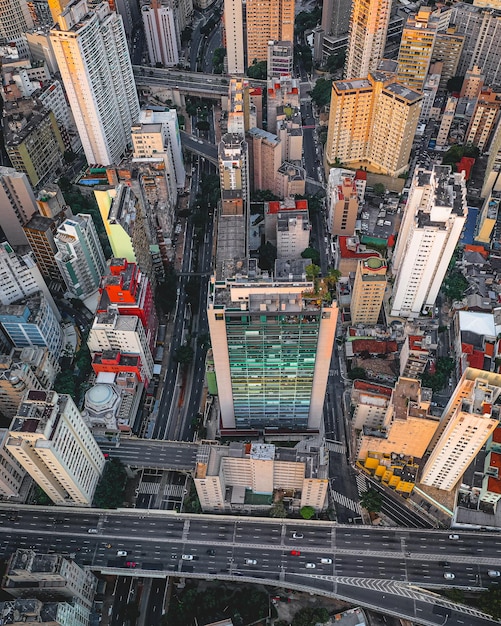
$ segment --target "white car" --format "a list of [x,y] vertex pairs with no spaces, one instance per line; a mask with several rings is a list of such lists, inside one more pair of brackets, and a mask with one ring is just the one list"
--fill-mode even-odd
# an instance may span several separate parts
[[501,576],[501,572],[496,570],[488,570],[488,576],[492,578],[496,578]]
[[95,528],[91,528],[86,531],[90,534],[97,534],[98,532],[99,531]]
[[257,564],[257,560],[253,559],[245,559],[245,564],[250,565],[255,565]]
[[118,550],[120,551],[117,551],[117,556],[123,557],[128,555],[127,551],[122,550]]
[[313,563],[306,563],[305,567],[308,569],[312,569],[316,567],[317,566]]
[[303,539],[304,535],[303,534],[298,532],[294,532],[292,535],[292,538],[295,539]]
[[321,558],[320,561],[321,564],[332,564],[332,562],[333,562],[331,558]]
[[447,537],[451,540],[459,540],[460,538],[461,537],[457,534],[451,534]]
[[448,580],[451,580],[455,578],[455,574],[451,572],[445,572],[443,575],[444,578]]
[[182,560],[186,560],[189,561],[194,560],[194,556],[190,554],[182,554],[181,557]]

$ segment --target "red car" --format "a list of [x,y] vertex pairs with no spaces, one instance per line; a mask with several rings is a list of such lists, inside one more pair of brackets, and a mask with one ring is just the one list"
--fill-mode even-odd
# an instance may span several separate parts
[[293,556],[300,556],[301,552],[297,550],[291,550],[290,554]]
[[126,567],[135,568],[136,566],[136,562],[134,562],[128,561],[130,562],[126,562]]

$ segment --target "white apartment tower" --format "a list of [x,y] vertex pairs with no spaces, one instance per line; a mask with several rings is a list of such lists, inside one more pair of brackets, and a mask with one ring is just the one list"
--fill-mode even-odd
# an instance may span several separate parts
[[65,8],[51,32],[50,38],[71,108],[88,163],[106,165],[117,163],[131,143],[130,131],[139,114],[139,105],[122,17],[111,10],[107,2],[103,2],[90,9],[85,0],[74,0]]
[[345,79],[360,78],[367,78],[368,74],[376,70],[380,61],[383,57],[390,15],[391,4],[390,0],[369,0],[365,2],[355,0],[352,5],[349,27],[348,47],[344,73]]
[[38,211],[36,200],[33,191],[26,174],[18,172],[15,169],[7,167],[0,167],[0,221],[1,227],[9,243],[14,246],[21,245],[27,245],[28,243],[23,227]]
[[391,302],[391,316],[416,317],[433,307],[453,253],[461,234],[467,215],[465,173],[452,173],[450,166],[434,166],[432,171],[420,169],[415,173],[393,257],[393,264],[392,268],[395,280]]
[[26,475],[25,471],[22,467],[5,447],[5,443],[9,436],[9,429],[0,429],[0,496],[7,498],[14,498],[18,496],[23,481]]
[[0,45],[4,45],[14,41],[21,56],[27,56],[28,49],[23,34],[34,28],[34,24],[27,1],[25,0],[3,0],[0,3]]
[[180,36],[176,4],[168,0],[151,0],[141,7],[141,12],[150,61],[152,65],[159,63],[167,67],[179,64]]
[[501,416],[498,401],[501,391],[501,375],[467,367],[444,412],[440,426],[435,437],[435,444],[424,468],[421,479],[421,484],[450,492],[461,478],[465,471],[492,433],[497,428]]
[[38,391],[32,390],[27,392],[10,427],[6,448],[56,504],[87,506],[91,505],[95,489],[105,464],[104,457],[71,397],[67,395],[60,395],[52,391]]
[[238,0],[224,0],[224,25],[225,29],[227,57],[226,58],[228,75],[243,75],[245,71],[244,42],[243,27],[243,3]]

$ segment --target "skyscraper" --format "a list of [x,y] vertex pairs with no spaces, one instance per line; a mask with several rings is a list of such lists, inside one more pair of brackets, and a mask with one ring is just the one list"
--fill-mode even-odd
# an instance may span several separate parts
[[372,257],[359,261],[355,278],[350,307],[352,324],[366,324],[373,325],[377,324],[382,304],[387,283],[386,273],[388,268],[384,259],[376,257]]
[[118,162],[125,151],[131,144],[131,127],[139,116],[139,105],[122,18],[111,10],[107,2],[102,2],[90,10],[85,0],[73,0],[59,17],[57,23],[51,32],[51,40],[71,108],[88,163],[106,165]]
[[377,71],[362,79],[333,82],[327,141],[325,147],[326,171],[340,162],[351,168],[364,168],[371,172],[397,176],[407,170],[413,140],[419,117],[422,95],[396,81],[393,73]]
[[180,32],[177,15],[177,4],[168,0],[149,0],[151,1],[141,6],[141,13],[150,62],[153,65],[160,63],[165,66],[174,66],[179,63],[180,37]]
[[244,14],[243,3],[239,0],[224,0],[224,36],[227,53],[226,57],[229,75],[243,75],[246,67],[245,63],[244,48],[245,47],[243,26],[244,22]]
[[246,51],[248,68],[256,61],[266,61],[268,56],[268,43],[273,40],[283,42],[294,42],[294,20],[295,0],[247,0],[245,5],[246,15],[246,32],[247,42]]
[[391,4],[390,0],[353,0],[349,26],[348,45],[344,76],[348,80],[354,78],[367,78],[368,74],[376,69],[383,56],[390,15]]
[[327,228],[332,235],[353,236],[354,234],[359,205],[354,172],[345,170],[338,168],[332,168],[329,174],[326,205],[327,209]]
[[352,8],[352,4],[351,0],[325,0],[322,4],[322,12],[321,25],[324,35],[338,37],[347,33],[349,28],[350,18],[350,13]]
[[70,395],[59,395],[53,391],[31,391],[27,392],[9,429],[10,436],[6,443],[6,448],[52,500],[55,504],[87,506],[91,505],[95,489],[105,464],[104,457],[92,434],[84,422]]
[[33,215],[38,214],[37,206],[35,197],[27,177],[24,173],[19,173],[15,169],[6,167],[0,167],[0,225],[9,243],[14,246],[27,244],[27,239],[22,227],[28,222]]
[[501,375],[467,367],[445,409],[439,428],[433,442],[431,453],[422,471],[421,484],[447,491],[452,490],[489,437],[498,426],[501,415],[498,400],[501,393]]
[[404,84],[418,91],[422,92],[433,53],[438,24],[438,21],[432,18],[431,8],[425,6],[420,9],[416,15],[409,16],[403,31],[399,50],[397,79]]
[[0,4],[0,41],[3,45],[9,42],[15,42],[21,54],[25,56],[27,52],[27,48],[23,35],[27,31],[33,29],[34,25],[27,0],[3,0]]
[[228,215],[248,215],[248,210],[250,198],[248,155],[248,147],[244,134],[227,133],[223,135],[219,146],[218,155],[222,205],[222,213]]
[[465,173],[452,173],[450,166],[434,166],[432,171],[418,169],[414,176],[393,257],[393,271],[395,278],[391,303],[391,316],[416,317],[433,307],[451,258],[460,236],[467,216]]
[[58,251],[55,258],[68,290],[73,297],[83,299],[97,291],[102,276],[106,270],[106,260],[91,216],[87,214],[79,214],[69,219],[65,220],[57,230],[55,241]]

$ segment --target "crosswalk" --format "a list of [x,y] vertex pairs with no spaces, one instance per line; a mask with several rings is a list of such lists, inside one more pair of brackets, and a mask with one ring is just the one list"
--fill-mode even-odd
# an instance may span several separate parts
[[346,454],[346,448],[343,444],[336,442],[329,441],[325,441],[325,446],[327,450],[341,454]]
[[367,492],[369,488],[367,480],[365,476],[360,474],[357,474],[356,479],[357,486],[359,494],[361,495],[366,492]]
[[331,498],[337,503],[352,511],[358,515],[362,515],[362,510],[359,503],[338,492],[331,488],[330,491]]
[[[184,490],[184,487],[181,485],[176,485],[168,484],[163,486],[163,496],[173,498],[171,497],[182,499]],[[160,483],[146,482],[142,482],[139,486],[138,493],[142,494],[153,495],[158,495],[160,487]]]

